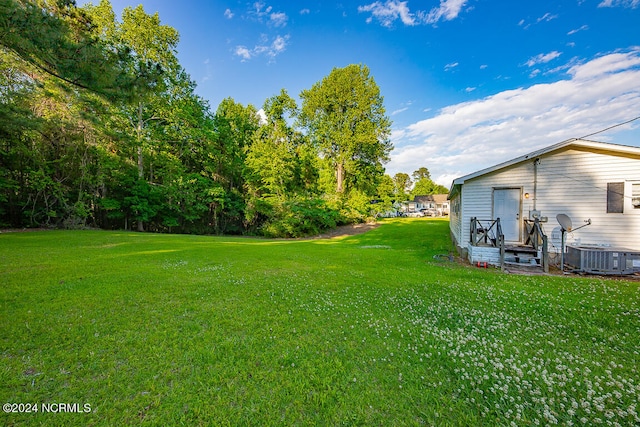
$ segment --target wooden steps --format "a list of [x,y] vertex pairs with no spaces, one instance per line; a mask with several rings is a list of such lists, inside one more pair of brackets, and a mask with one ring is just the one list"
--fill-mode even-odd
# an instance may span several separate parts
[[505,259],[504,263],[506,268],[510,267],[538,269],[542,267],[540,258],[537,251],[533,248],[529,246],[511,245],[505,245]]

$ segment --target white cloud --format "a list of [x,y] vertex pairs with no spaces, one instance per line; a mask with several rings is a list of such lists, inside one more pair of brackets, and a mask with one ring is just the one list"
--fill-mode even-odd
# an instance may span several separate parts
[[288,35],[286,36],[277,36],[276,38],[271,45],[271,48],[269,53],[271,56],[275,56],[278,54],[282,53],[286,49],[287,43],[289,37]]
[[257,116],[259,121],[261,125],[267,124],[267,117],[265,112],[263,108],[260,108],[256,113]]
[[212,77],[212,68],[210,62],[211,62],[209,58],[208,58],[203,61],[203,64],[205,68],[205,73],[203,77],[201,77],[201,82],[203,83],[210,80]]
[[288,18],[288,17],[285,13],[279,12],[277,13],[272,13],[270,16],[270,23],[276,27],[282,27],[286,26]]
[[392,116],[396,115],[408,110],[409,107],[405,107],[395,110],[389,114]]
[[258,1],[253,4],[254,11],[253,12],[256,16],[261,17],[266,15],[271,12],[272,8],[272,6],[265,7],[267,6],[264,2]]
[[540,54],[530,59],[526,62],[526,65],[530,67],[534,66],[538,64],[547,63],[557,58],[561,55],[561,53],[557,51],[552,51],[552,52],[545,54]]
[[546,14],[539,18],[538,18],[536,22],[539,23],[545,21],[543,22],[547,22],[557,18],[559,16],[557,15],[553,15],[549,13],[546,13]]
[[234,53],[238,56],[240,56],[243,60],[247,60],[251,59],[252,55],[251,51],[247,48],[244,46],[237,46],[235,49]]
[[274,11],[273,6],[268,6],[265,2],[260,1],[253,3],[252,8],[247,13],[247,15],[251,20],[276,27],[283,27],[287,24],[288,16],[283,12],[278,12]]
[[310,13],[310,9],[306,8],[303,9],[299,11],[301,12],[298,12],[302,15],[305,15]]
[[229,8],[227,8],[224,13],[225,18],[229,19],[233,18],[234,15]]
[[445,71],[448,71],[452,69],[457,67],[459,64],[458,62],[454,62],[452,63],[446,64],[444,68]]
[[[545,13],[543,16],[535,20],[536,21],[532,24],[538,24],[542,22],[548,22],[554,19],[558,18],[558,15],[553,15],[550,13]],[[523,19],[521,19],[518,24],[521,27],[526,30],[527,30],[531,27],[532,23],[528,23]]]
[[[393,131],[392,138],[395,148],[387,168],[388,173],[411,172],[421,166],[428,167],[435,181],[446,186],[450,185],[452,179],[564,140],[589,134],[627,120],[636,115],[640,99],[640,47],[621,52],[610,53],[570,67],[565,80],[506,91],[478,100],[452,105],[439,110],[434,116]],[[616,132],[639,125],[630,124],[599,135],[598,140],[607,141]]]
[[463,6],[466,4],[467,0],[441,0],[439,7],[433,9],[424,17],[424,21],[429,24],[434,24],[443,19],[449,21],[457,18]]
[[640,47],[626,53],[618,52],[603,56],[592,60],[587,63],[572,66],[568,72],[575,79],[579,79],[583,80],[590,79],[594,77],[614,74],[624,70],[640,66]]
[[412,14],[408,6],[408,1],[390,0],[383,2],[379,1],[358,7],[358,12],[368,12],[372,15],[365,21],[370,24],[374,18],[378,20],[383,27],[391,27],[399,18],[403,24],[407,26],[412,26],[420,24],[435,24],[442,20],[452,20],[457,18],[463,7],[469,0],[441,0],[439,7],[435,7],[428,12],[420,10]]
[[[388,0],[384,4],[379,1],[377,1],[368,5],[358,7],[358,12],[371,12],[372,16],[379,20],[381,24],[386,27],[391,27],[396,20],[399,19],[406,25],[410,26],[415,25],[415,20],[414,15],[410,12],[406,1]],[[368,18],[366,22],[371,22],[372,18]]]
[[618,7],[618,6],[626,8],[635,8],[639,6],[640,4],[640,0],[604,0],[597,6],[600,7]]
[[262,26],[263,31],[260,36],[254,47],[250,48],[244,45],[236,46],[233,51],[234,55],[240,57],[243,63],[256,57],[263,56],[269,58],[270,62],[274,60],[276,56],[285,51],[290,37],[289,35],[282,36],[275,33],[277,28],[281,28],[286,26],[289,18],[286,13],[274,11],[274,8],[263,1],[256,1],[250,5],[243,16],[243,18],[255,24]]
[[576,29],[572,30],[567,33],[567,35],[572,35],[577,33],[581,31],[584,31],[589,29],[589,26],[587,25],[582,25],[582,26]]
[[273,40],[269,39],[267,35],[263,34],[261,37],[260,43],[256,45],[253,49],[249,49],[245,46],[237,46],[234,51],[235,55],[238,56],[245,62],[257,56],[267,56],[272,62],[275,58],[275,57],[285,51],[289,40],[289,35],[282,36],[278,35]]

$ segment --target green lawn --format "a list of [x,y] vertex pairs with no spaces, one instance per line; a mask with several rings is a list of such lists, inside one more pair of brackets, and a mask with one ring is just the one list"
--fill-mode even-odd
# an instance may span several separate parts
[[[451,251],[447,221],[432,219],[397,219],[365,234],[340,239],[294,241],[97,231],[8,233],[0,235],[0,402],[37,404],[38,413],[0,413],[0,425],[186,425],[453,425],[632,425],[640,423],[640,287],[638,282],[584,278],[515,276],[450,262],[433,256]],[[83,413],[45,413],[41,404],[76,404]]]

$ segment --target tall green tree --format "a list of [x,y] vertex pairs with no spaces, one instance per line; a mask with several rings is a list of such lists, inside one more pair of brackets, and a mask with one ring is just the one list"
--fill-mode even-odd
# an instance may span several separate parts
[[16,225],[83,225],[90,217],[89,200],[87,196],[93,189],[92,165],[95,152],[85,137],[96,119],[96,106],[105,102],[126,99],[125,93],[132,82],[122,67],[130,58],[126,50],[112,49],[93,35],[91,19],[71,1],[19,0],[0,0],[0,43],[1,71],[0,84],[3,95],[0,104],[0,134],[5,134],[6,150],[2,150],[0,162],[8,180],[0,180],[0,188],[11,190],[0,198],[0,204],[6,198],[9,223]]
[[349,190],[349,186],[365,191],[375,192],[375,185],[384,172],[382,165],[388,160],[392,146],[389,139],[391,122],[386,114],[379,88],[366,66],[353,64],[343,68],[334,68],[329,75],[308,90],[303,90],[300,95],[303,101],[300,121],[307,129],[311,138],[318,145],[321,155],[328,161],[335,172],[335,191],[339,194]]
[[376,216],[384,214],[391,211],[393,208],[393,202],[397,200],[396,193],[396,186],[394,181],[392,177],[386,174],[385,174],[380,181],[377,191],[377,198],[375,206],[375,212]]
[[[117,36],[124,43],[131,48],[137,60],[131,70],[138,78],[142,84],[135,88],[135,100],[133,104],[132,118],[135,118],[135,132],[137,144],[138,160],[138,180],[144,180],[144,153],[149,144],[152,144],[147,135],[146,128],[150,121],[159,119],[150,107],[153,96],[157,94],[158,87],[162,82],[157,74],[176,66],[177,62],[175,55],[179,37],[177,31],[170,26],[162,25],[157,11],[154,15],[147,15],[141,4],[135,8],[128,7],[123,10],[122,21]],[[145,215],[138,217],[138,231],[144,231],[144,223]]]
[[254,135],[253,141],[247,152],[246,164],[247,168],[247,182],[252,192],[284,199],[288,193],[295,192],[298,183],[299,167],[297,160],[297,151],[302,135],[290,127],[286,120],[285,114],[295,115],[297,108],[295,102],[283,89],[280,94],[270,98],[266,101],[263,107],[266,117],[266,122],[258,129]]
[[205,229],[203,223],[212,207],[211,204],[220,202],[219,198],[221,186],[214,181],[212,177],[203,172],[208,163],[208,155],[214,139],[213,121],[207,102],[195,94],[195,84],[183,69],[169,69],[166,75],[167,83],[163,92],[153,98],[151,105],[154,115],[159,119],[150,121],[147,127],[147,134],[153,143],[148,145],[146,152],[147,181],[161,194],[160,206],[153,218],[154,227],[164,230],[192,231]]
[[252,224],[262,225],[267,224],[271,234],[279,234],[282,230],[288,235],[294,235],[301,224],[306,221],[313,228],[313,224],[323,209],[322,203],[317,203],[314,196],[318,174],[316,165],[317,153],[306,137],[291,125],[298,113],[297,105],[284,89],[279,94],[268,99],[264,104],[263,109],[266,119],[255,133],[253,143],[248,149],[246,160],[246,171],[247,208],[245,214]]
[[411,192],[412,197],[423,195],[442,194],[448,193],[448,189],[445,187],[435,183],[429,178],[423,178],[416,182]]
[[[281,93],[266,100],[263,107],[266,118],[266,123],[262,123],[249,150],[249,157],[253,160],[258,160],[251,154],[261,149],[265,165],[260,168],[252,168],[262,176],[261,181],[270,183],[269,193],[281,196],[291,193],[314,193],[317,179],[316,161],[317,153],[305,135],[295,128],[292,124],[299,113],[296,103],[289,95],[286,90],[282,88]],[[273,165],[267,165],[270,161]]]
[[216,209],[216,222],[221,230],[230,233],[240,233],[244,231],[246,202],[245,185],[245,163],[247,152],[252,143],[255,132],[259,127],[259,118],[256,108],[252,105],[245,106],[230,98],[225,98],[219,105],[213,118],[215,135],[215,140],[209,155],[211,160],[205,169],[206,173],[211,175],[215,181],[221,184],[224,191],[224,209]]
[[372,199],[388,198],[390,178],[384,178],[382,164],[389,158],[389,126],[378,87],[366,67],[355,65],[336,70],[303,95],[303,115],[285,90],[264,102],[266,121],[261,121],[255,109],[226,98],[212,115],[207,102],[195,94],[195,84],[176,60],[177,31],[161,23],[158,14],[148,15],[141,6],[125,9],[119,22],[108,0],[78,8],[72,0],[0,0],[0,125],[0,225],[126,228],[135,225],[140,230],[159,231],[235,233],[256,232],[277,236],[296,236],[313,233],[342,221],[362,220],[372,214]]
[[393,178],[394,186],[395,187],[394,192],[398,201],[406,199],[407,195],[411,191],[411,187],[413,183],[411,179],[408,174],[400,172],[395,174]]
[[21,226],[21,208],[24,203],[28,181],[24,172],[25,164],[33,153],[30,146],[28,135],[41,127],[41,122],[33,113],[31,109],[31,102],[38,89],[34,80],[26,77],[24,68],[29,66],[4,47],[0,47],[0,226]]
[[422,179],[431,179],[430,173],[428,169],[425,167],[420,167],[420,168],[412,173],[412,177],[414,182],[418,182]]
[[90,31],[92,22],[82,9],[77,8],[72,0],[0,0],[0,46],[13,53],[42,73],[55,77],[60,84],[83,89],[112,98],[121,98],[131,86],[132,81],[123,71],[123,65],[129,61],[130,57],[127,50],[110,48]]
[[[86,9],[97,23],[95,30],[107,42],[115,46],[125,46],[133,57],[128,63],[127,71],[135,82],[131,90],[131,101],[122,111],[129,117],[131,128],[137,147],[138,180],[151,183],[153,177],[149,174],[145,175],[145,154],[153,150],[154,142],[151,137],[149,126],[150,122],[164,119],[157,108],[158,100],[166,89],[170,75],[179,72],[176,50],[179,39],[178,32],[172,27],[161,24],[158,13],[150,15],[145,12],[142,5],[124,8],[122,15],[122,22],[111,22],[115,17],[110,2],[106,0],[102,0],[98,6],[89,5]],[[144,231],[144,224],[154,211],[150,207],[150,201],[146,198],[152,194],[144,184],[140,183],[133,187],[141,192],[131,197],[132,202],[131,207],[134,211],[139,231]]]

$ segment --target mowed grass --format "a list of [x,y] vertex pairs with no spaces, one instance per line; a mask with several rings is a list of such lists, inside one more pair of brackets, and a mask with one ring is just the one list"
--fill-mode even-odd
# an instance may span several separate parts
[[395,219],[366,234],[328,240],[274,240],[96,231],[8,233],[0,235],[0,403],[60,403],[90,405],[89,413],[0,413],[0,425],[114,426],[135,425],[423,425],[452,426],[487,425],[638,425],[640,395],[640,291],[638,282],[593,278],[514,276],[448,261],[437,256],[451,251],[447,221],[432,219]]

